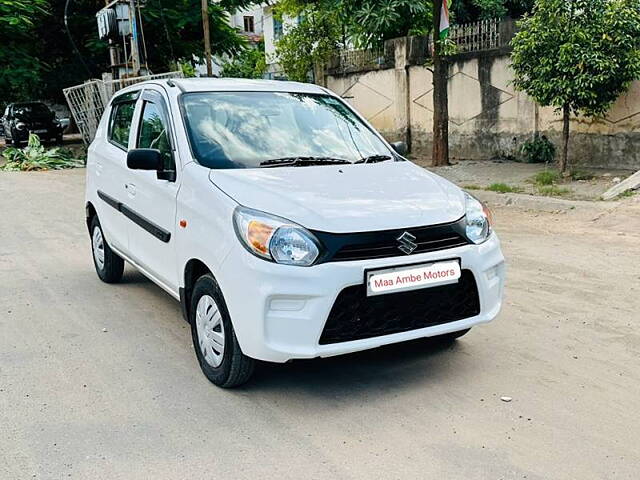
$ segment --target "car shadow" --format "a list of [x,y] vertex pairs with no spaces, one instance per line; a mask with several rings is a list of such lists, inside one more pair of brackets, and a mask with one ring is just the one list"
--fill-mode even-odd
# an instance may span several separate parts
[[[398,389],[421,388],[430,383],[437,384],[459,373],[460,369],[474,369],[474,364],[464,340],[450,341],[434,338],[422,338],[355,353],[326,358],[298,360],[283,364],[264,362],[257,362],[255,373],[248,383],[230,391],[239,394],[247,393],[253,395],[257,393],[280,395],[285,394],[298,394],[304,397],[335,399],[336,396],[349,395],[383,396]],[[121,284],[140,288],[157,299],[166,299],[167,303],[176,308],[175,300],[136,269],[127,266]]]
[[344,394],[365,394],[384,395],[397,387],[405,389],[422,387],[426,383],[439,382],[450,375],[454,375],[461,362],[469,361],[469,355],[462,355],[465,349],[464,342],[427,338],[405,342],[361,352],[333,357],[294,361],[284,364],[276,364],[261,362],[257,365],[255,373],[249,383],[239,389],[252,393],[276,391],[290,393],[311,394],[316,397],[325,395],[332,398]]

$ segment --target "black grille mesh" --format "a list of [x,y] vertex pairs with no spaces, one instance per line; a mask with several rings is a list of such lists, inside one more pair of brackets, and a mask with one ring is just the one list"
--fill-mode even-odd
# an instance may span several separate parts
[[458,283],[416,290],[367,297],[365,285],[347,287],[339,294],[331,310],[320,339],[320,344],[330,344],[368,338],[413,330],[446,323],[475,316],[480,313],[480,304],[476,282],[473,273],[469,270],[463,270]]

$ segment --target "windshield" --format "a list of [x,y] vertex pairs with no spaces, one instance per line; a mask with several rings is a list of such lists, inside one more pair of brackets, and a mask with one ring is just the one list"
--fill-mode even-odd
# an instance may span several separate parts
[[37,115],[41,116],[48,115],[50,111],[47,106],[41,103],[26,103],[24,104],[18,104],[14,105],[14,112],[18,115]]
[[[251,168],[271,166],[279,163],[285,166],[289,160],[297,166],[305,163],[292,161],[297,158],[307,160],[306,164],[337,163],[353,163],[369,157],[382,155],[394,158],[385,144],[338,99],[325,95],[272,92],[208,92],[184,94],[182,98],[186,123],[194,156],[202,166],[217,169]],[[308,159],[318,159],[315,163]]]

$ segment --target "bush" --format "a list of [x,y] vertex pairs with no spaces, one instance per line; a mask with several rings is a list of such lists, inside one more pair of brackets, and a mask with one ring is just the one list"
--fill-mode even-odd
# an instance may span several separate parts
[[47,150],[41,143],[39,137],[34,134],[30,134],[27,146],[22,149],[11,147],[6,148],[2,154],[7,162],[0,170],[9,171],[55,170],[82,167],[85,165],[81,160],[73,158],[69,151],[56,147]]
[[560,180],[560,175],[557,171],[551,170],[547,170],[537,173],[534,177],[534,183],[539,186],[547,186],[552,185]]
[[553,161],[555,157],[555,146],[546,136],[542,135],[536,134],[533,139],[528,140],[522,145],[520,151],[526,163],[549,163]]

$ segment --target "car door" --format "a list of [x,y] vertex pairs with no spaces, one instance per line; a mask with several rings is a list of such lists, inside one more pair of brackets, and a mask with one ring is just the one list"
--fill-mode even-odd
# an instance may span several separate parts
[[180,173],[176,166],[177,155],[167,102],[160,91],[146,88],[142,94],[139,118],[137,125],[135,147],[140,148],[150,148],[159,150],[163,159],[164,168],[162,173],[144,170],[130,170],[130,182],[127,188],[130,199],[128,205],[132,211],[125,213],[132,221],[129,227],[129,245],[133,259],[148,273],[174,293],[178,291],[178,280],[174,234],[176,222],[176,205],[180,179]]
[[121,212],[121,206],[129,201],[126,186],[129,182],[130,171],[127,167],[127,153],[133,141],[133,120],[137,101],[140,91],[126,93],[114,98],[110,107],[110,114],[105,137],[100,142],[96,142],[91,146],[92,156],[95,161],[95,176],[98,199],[96,207],[103,231],[108,243],[118,251],[126,255],[130,254],[128,237],[129,221]]

